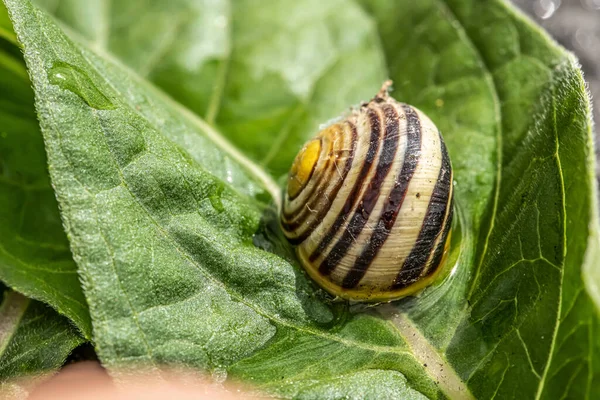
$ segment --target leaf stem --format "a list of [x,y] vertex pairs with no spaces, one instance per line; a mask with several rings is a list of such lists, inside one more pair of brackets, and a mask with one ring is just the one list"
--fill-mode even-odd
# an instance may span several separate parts
[[440,352],[435,348],[432,345],[423,334],[405,314],[401,312],[391,304],[385,304],[376,309],[384,318],[392,323],[411,349],[414,356],[424,368],[426,372],[439,387],[440,389],[448,398],[456,400],[474,400],[474,398],[465,382],[460,378],[454,369]]

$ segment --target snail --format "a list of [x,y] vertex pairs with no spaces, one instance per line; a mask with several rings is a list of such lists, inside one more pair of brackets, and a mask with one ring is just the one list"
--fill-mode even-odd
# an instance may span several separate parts
[[330,124],[304,145],[296,157],[289,173],[279,221],[286,237],[295,248],[301,264],[311,278],[329,293],[347,300],[366,302],[392,301],[418,292],[435,281],[442,268],[448,250],[453,211],[453,174],[448,153],[440,132],[429,118],[416,108],[393,99],[388,92],[391,81],[387,81],[373,99],[361,105],[342,120]]

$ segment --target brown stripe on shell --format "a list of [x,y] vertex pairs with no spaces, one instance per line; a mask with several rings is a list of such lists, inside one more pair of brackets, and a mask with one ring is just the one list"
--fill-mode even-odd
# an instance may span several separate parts
[[359,204],[352,217],[346,229],[322,262],[319,268],[319,272],[324,275],[328,275],[332,272],[354,243],[354,238],[358,237],[366,224],[378,200],[383,185],[394,162],[399,144],[399,116],[394,106],[385,104],[380,107],[383,111],[385,120],[385,132],[382,142],[379,160],[374,175],[368,185]]
[[441,263],[443,259],[444,253],[446,246],[446,242],[451,228],[454,210],[453,209],[454,202],[452,198],[449,207],[449,211],[445,226],[442,235],[434,252],[431,263],[429,264],[429,268],[423,273],[422,277],[427,277],[432,275],[442,267]]
[[436,240],[444,231],[445,226],[452,222],[447,220],[448,212],[448,203],[450,200],[452,182],[451,181],[452,174],[450,162],[445,145],[440,135],[441,150],[442,156],[442,163],[436,184],[432,193],[419,235],[410,253],[406,259],[393,284],[391,289],[400,289],[408,286],[418,280],[425,270],[428,261],[436,249],[433,247],[440,242]]
[[370,123],[370,129],[371,135],[368,150],[365,159],[362,164],[358,177],[342,208],[334,221],[323,237],[314,251],[309,258],[310,262],[314,262],[322,253],[327,248],[346,219],[347,214],[352,210],[357,200],[364,181],[368,175],[375,160],[379,149],[382,123],[381,119],[378,113],[371,109],[367,110]]
[[436,240],[436,246],[426,268],[423,272],[421,276],[426,277],[435,273],[441,266],[443,260],[444,252],[446,248],[446,242],[451,229],[454,212],[453,183],[453,171],[451,171],[450,178],[450,185],[448,206],[443,224],[444,228],[440,235]]
[[382,212],[379,220],[369,241],[351,269],[346,275],[341,286],[348,289],[356,287],[365,274],[372,262],[375,258],[387,239],[394,225],[407,193],[410,182],[418,165],[421,146],[421,124],[418,115],[414,109],[407,105],[403,104],[402,107],[406,117],[407,123],[406,128],[407,140],[403,164],[398,175],[396,176],[394,186],[386,202],[383,206]]

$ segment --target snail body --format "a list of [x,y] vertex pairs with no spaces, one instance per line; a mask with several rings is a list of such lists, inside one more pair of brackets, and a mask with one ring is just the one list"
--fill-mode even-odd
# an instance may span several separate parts
[[362,301],[390,301],[415,293],[433,282],[441,269],[448,247],[453,211],[452,167],[441,134],[430,119],[414,107],[398,102],[389,96],[385,84],[380,93],[369,102],[363,104],[342,121],[335,122],[321,131],[301,149],[291,168],[281,214],[281,225],[285,235],[296,248],[297,255],[306,272],[323,288],[332,294],[349,300]]

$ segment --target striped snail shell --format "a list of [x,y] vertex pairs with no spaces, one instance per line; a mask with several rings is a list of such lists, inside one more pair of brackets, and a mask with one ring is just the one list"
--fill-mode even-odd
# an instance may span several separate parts
[[377,302],[394,300],[415,293],[433,282],[441,268],[448,249],[453,210],[453,174],[446,147],[439,131],[428,117],[412,106],[398,102],[388,95],[389,80],[374,98],[353,111],[344,120],[336,122],[322,130],[300,150],[290,170],[281,213],[281,224],[285,235],[296,248],[297,255],[306,272],[323,288],[332,294],[348,300]]

